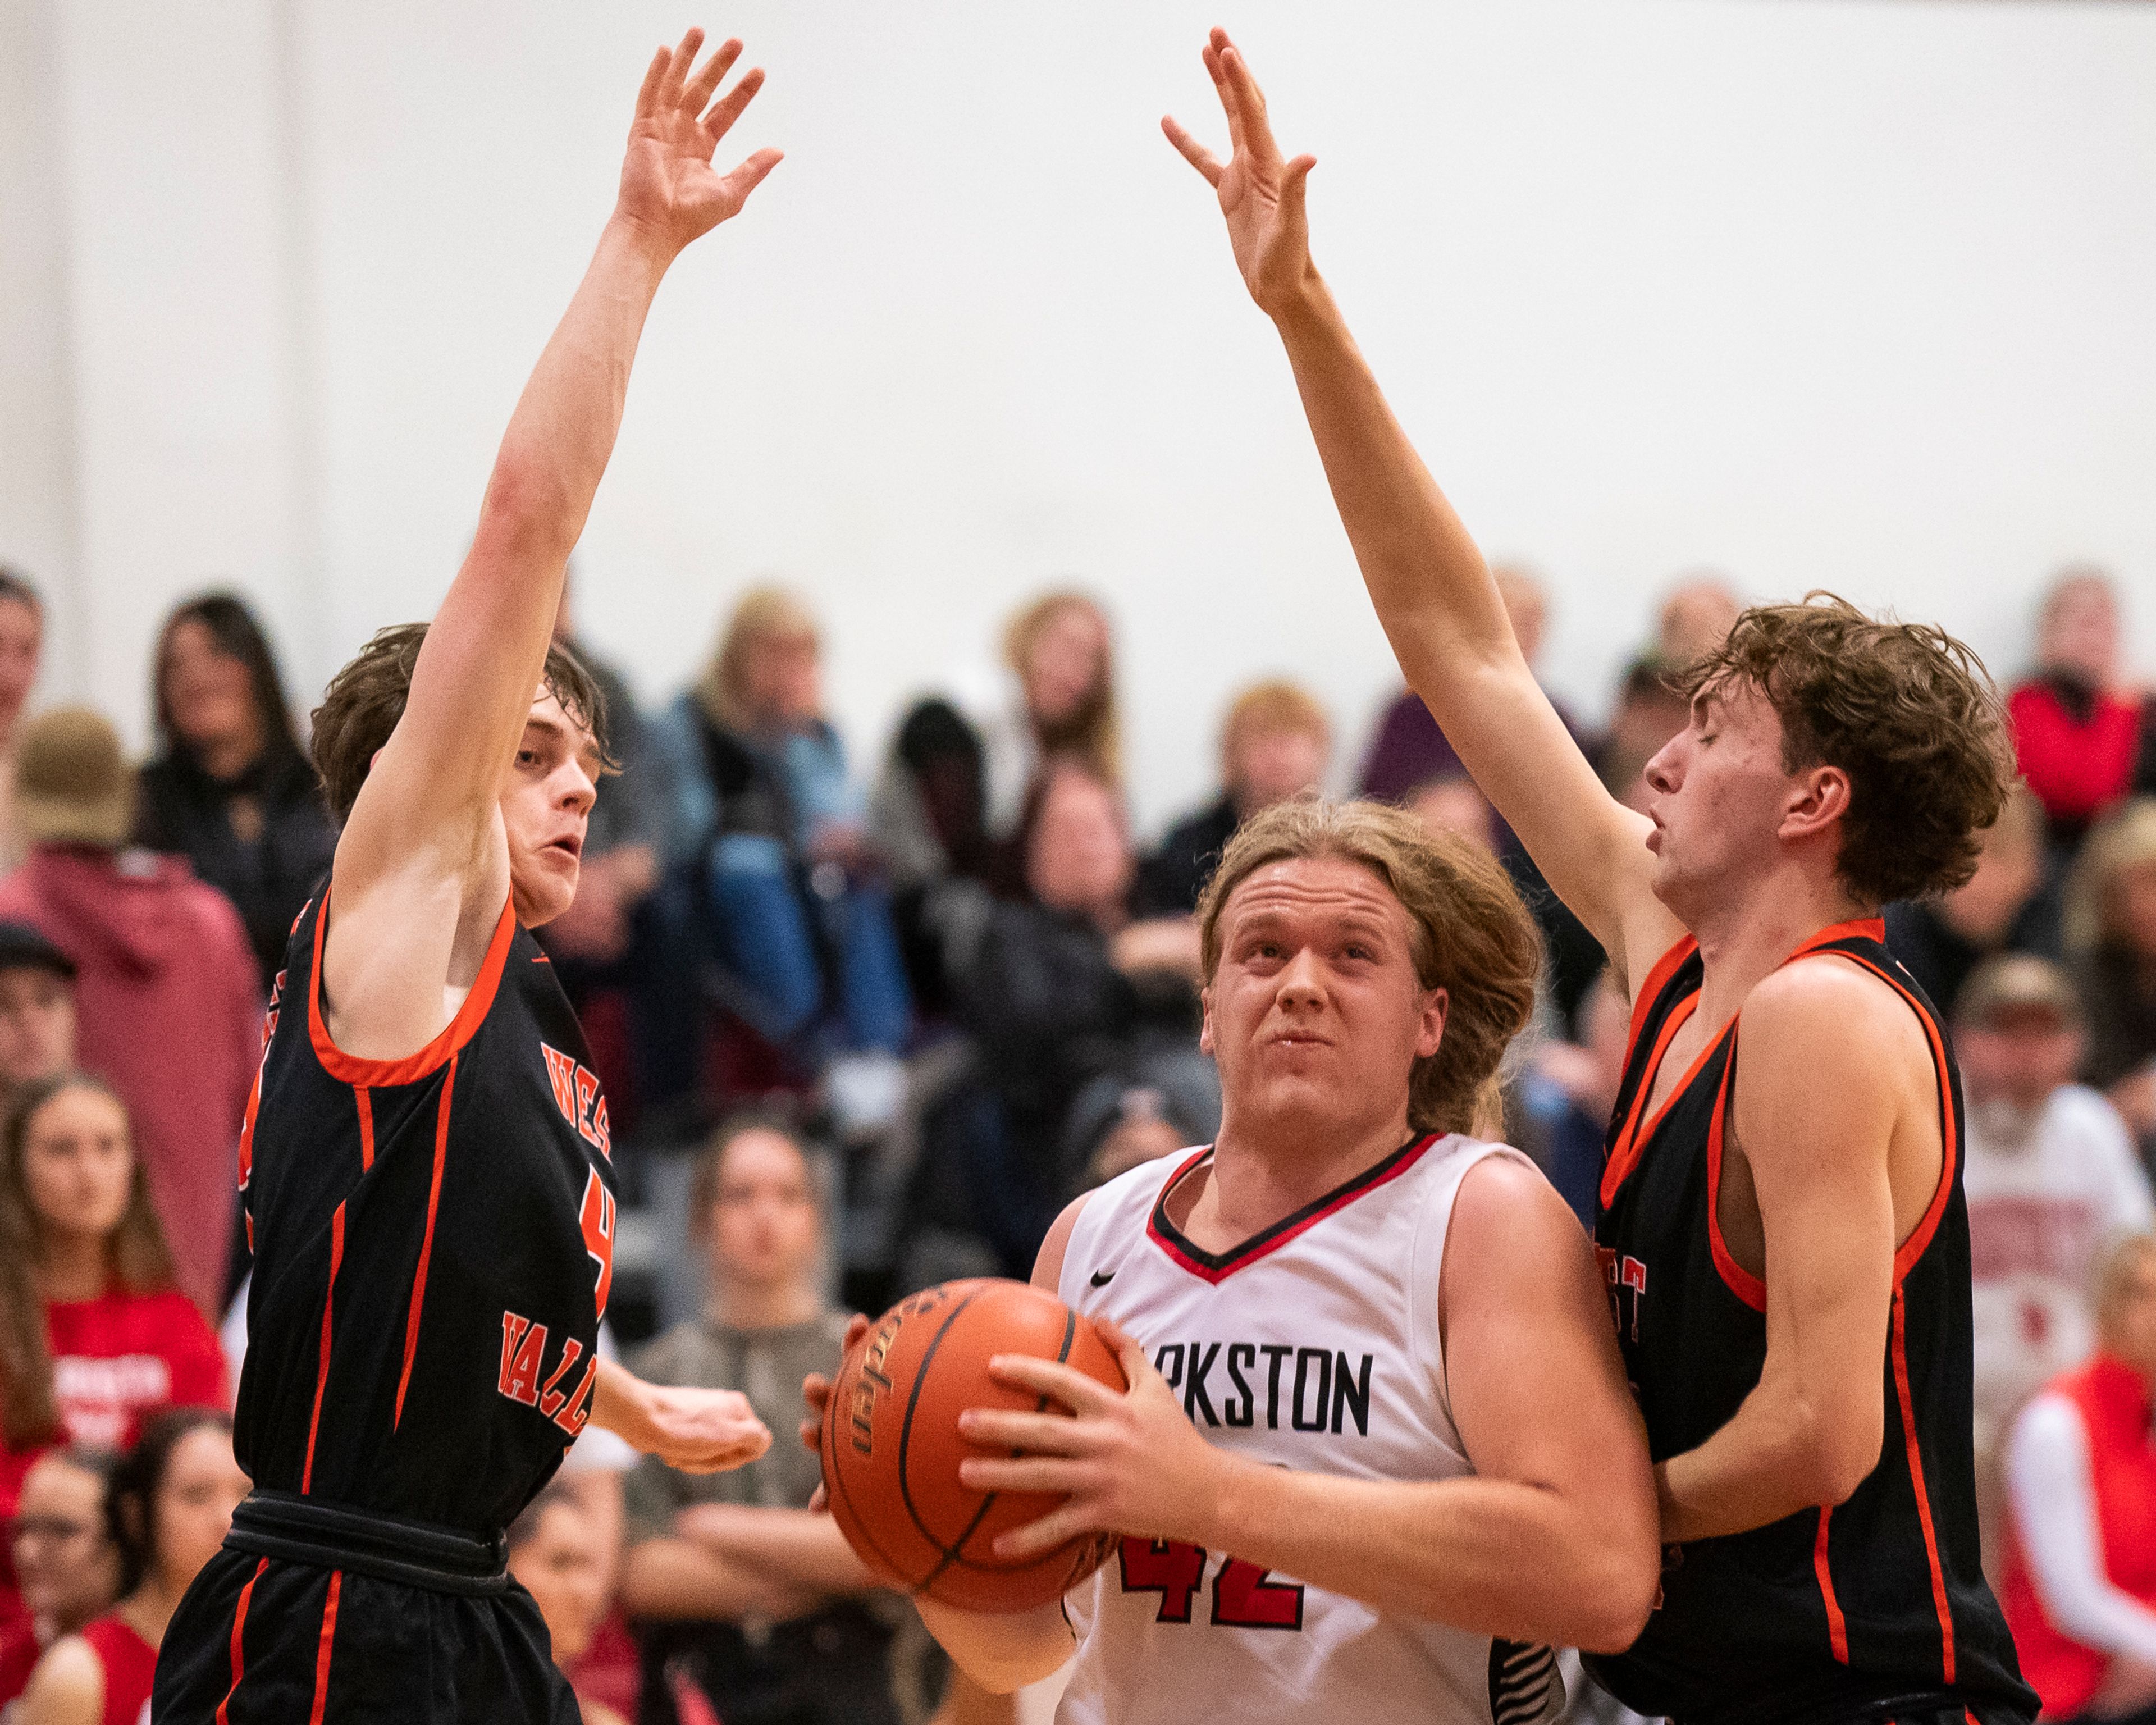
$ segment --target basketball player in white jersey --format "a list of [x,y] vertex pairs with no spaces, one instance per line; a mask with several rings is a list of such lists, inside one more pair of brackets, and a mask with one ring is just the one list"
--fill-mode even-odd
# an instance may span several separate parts
[[1045,1240],[1033,1280],[1102,1323],[1132,1384],[1118,1395],[1052,1362],[1004,1357],[998,1375],[1074,1409],[1077,1417],[971,1410],[961,1427],[983,1450],[963,1471],[975,1486],[1070,1494],[1056,1512],[1004,1538],[998,1554],[1024,1558],[1088,1532],[1124,1536],[1103,1568],[1058,1604],[1014,1617],[972,1616],[921,1601],[922,1617],[966,1673],[998,1692],[1042,1678],[1078,1652],[1060,1720],[1188,1725],[1192,1719],[1534,1722],[1562,1703],[1549,1646],[1622,1649],[1647,1619],[1658,1568],[1652,1482],[1589,1244],[1556,1192],[1518,1153],[1466,1135],[1507,1045],[1530,1013],[1538,948],[1529,917],[1495,863],[1390,808],[1301,801],[1255,816],[1231,842],[1201,907],[1206,1045],[1221,1070],[1224,1122],[1214,1147],[1140,1166],[1070,1205]]

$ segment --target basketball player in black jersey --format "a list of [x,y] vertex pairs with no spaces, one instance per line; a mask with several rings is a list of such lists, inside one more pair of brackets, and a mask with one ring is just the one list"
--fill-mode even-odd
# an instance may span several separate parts
[[1662,1600],[1630,1651],[1594,1664],[1630,1707],[1686,1722],[2031,1717],[2036,1707],[1979,1569],[1972,1461],[1969,1274],[1958,1082],[1934,1011],[1881,943],[1880,905],[1965,880],[2012,769],[1996,699],[1971,655],[1935,629],[1876,623],[1836,600],[1756,609],[1741,618],[1723,651],[1688,672],[1691,722],[1649,764],[1650,813],[1636,815],[1604,789],[1529,673],[1482,557],[1396,423],[1310,257],[1304,196],[1312,157],[1282,159],[1251,74],[1223,32],[1204,50],[1234,144],[1224,164],[1170,120],[1169,139],[1216,189],[1244,282],[1281,335],[1342,521],[1399,661],[1475,778],[1630,984],[1634,1035],[1602,1187],[1596,1239],[1626,1364],[1650,1430],[1666,1544]]
[[576,1719],[531,1599],[506,1577],[502,1529],[546,1482],[588,1420],[691,1471],[734,1466],[762,1451],[769,1435],[737,1394],[647,1386],[596,1353],[611,1278],[615,1211],[608,1117],[575,1019],[530,930],[568,907],[603,754],[600,701],[588,675],[550,641],[567,562],[612,449],[643,319],[680,250],[737,210],[779,157],[763,150],[723,177],[711,166],[716,146],[761,85],[754,70],[713,101],[742,45],[730,41],[696,69],[701,31],[654,58],[639,93],[613,220],[508,425],[468,557],[431,625],[384,632],[334,681],[316,721],[316,758],[344,826],[331,878],[298,919],[268,1016],[264,1061],[242,1132],[241,1174],[255,1260],[235,1447],[256,1488],[174,1618],[162,1645],[152,1716],[163,1725]]

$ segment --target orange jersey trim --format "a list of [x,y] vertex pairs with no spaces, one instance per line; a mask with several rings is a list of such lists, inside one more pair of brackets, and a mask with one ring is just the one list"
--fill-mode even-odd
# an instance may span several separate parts
[[1942,1637],[1943,1681],[1950,1686],[1955,1681],[1957,1661],[1954,1628],[1930,1507],[1908,1374],[1905,1334],[1905,1296],[1898,1281],[1894,1291],[1892,1310],[1891,1353],[1911,1480],[1928,1565],[1934,1604]]
[[311,1409],[300,1489],[302,1496],[310,1491],[312,1465],[332,1350],[334,1286],[341,1266],[343,1246],[345,1205],[341,1201],[333,1211],[329,1276],[326,1287],[318,1355],[317,1381]]
[[335,1628],[337,1618],[342,1571],[331,1571],[329,1579],[318,1644],[314,1689],[309,1725],[322,1725],[326,1702]]
[[1832,1511],[1830,1506],[1820,1507],[1814,1557],[1815,1569],[1826,1615],[1831,1650],[1835,1661],[1845,1666],[1850,1661],[1845,1617],[1835,1591],[1830,1564],[1830,1526]]
[[215,1712],[215,1725],[228,1725],[228,1704],[244,1677],[244,1666],[243,1640],[244,1626],[254,1586],[266,1570],[268,1559],[264,1558],[259,1560],[255,1572],[243,1586],[238,1599],[230,1641],[231,1685]]
[[321,1013],[322,968],[326,931],[331,905],[326,890],[316,922],[308,1007],[311,1041],[318,1060],[332,1078],[353,1086],[382,1086],[411,1084],[428,1076],[468,1043],[492,1005],[516,928],[512,901],[506,898],[479,974],[454,1018],[434,1040],[413,1054],[390,1060],[349,1055],[333,1042]]
[[438,1102],[436,1142],[422,1245],[408,1307],[405,1345],[393,1420],[393,1432],[399,1424],[416,1353],[444,1164],[456,1074],[457,1055],[450,1054],[449,1069]]

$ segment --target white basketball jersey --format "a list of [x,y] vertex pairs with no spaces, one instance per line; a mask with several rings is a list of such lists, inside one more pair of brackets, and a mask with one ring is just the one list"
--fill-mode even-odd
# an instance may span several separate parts
[[[1204,1150],[1139,1166],[1091,1194],[1072,1230],[1059,1294],[1079,1312],[1110,1317],[1140,1342],[1208,1440],[1268,1464],[1342,1476],[1432,1481],[1473,1473],[1450,1413],[1438,1323],[1440,1276],[1450,1216],[1461,1177],[1484,1156],[1519,1153],[1457,1136],[1421,1138],[1227,1255],[1195,1248],[1165,1216],[1163,1194],[1211,1153]],[[1187,1725],[1196,1719],[1477,1725],[1531,1725],[1555,1715],[1564,1697],[1551,1651],[1383,1611],[1214,1551],[1127,1538],[1099,1572],[1065,1598],[1081,1643],[1057,1717],[1060,1725]]]

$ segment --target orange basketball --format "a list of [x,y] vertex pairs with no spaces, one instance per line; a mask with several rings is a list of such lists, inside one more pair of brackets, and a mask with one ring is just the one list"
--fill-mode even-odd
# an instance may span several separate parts
[[1116,1544],[1112,1536],[1086,1536],[1026,1563],[997,1557],[996,1538],[1051,1512],[1061,1501],[1052,1494],[976,1491],[959,1482],[960,1461],[985,1452],[959,1436],[957,1416],[968,1407],[1028,1411],[1058,1404],[991,1378],[988,1362],[998,1353],[1024,1353],[1065,1363],[1118,1392],[1127,1387],[1119,1361],[1091,1323],[1051,1294],[1018,1281],[978,1278],[945,1283],[907,1297],[879,1319],[842,1363],[823,1422],[819,1449],[829,1510],[854,1550],[880,1578],[957,1609],[990,1614],[1015,1613],[1054,1600],[1097,1567]]

